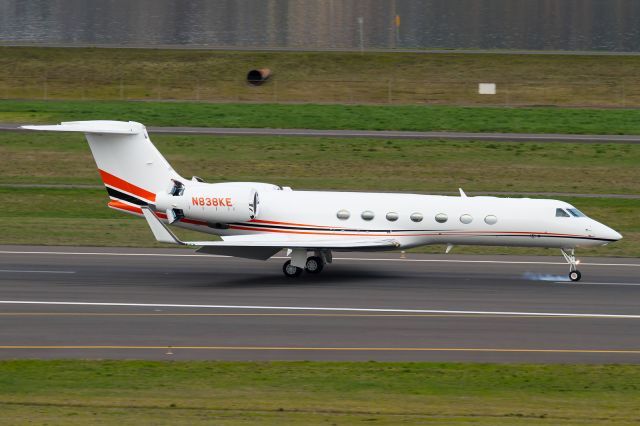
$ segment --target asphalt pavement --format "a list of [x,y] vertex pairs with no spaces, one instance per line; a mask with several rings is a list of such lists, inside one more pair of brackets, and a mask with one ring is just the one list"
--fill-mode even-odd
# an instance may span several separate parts
[[343,253],[319,275],[304,275],[298,279],[287,279],[281,274],[282,256],[266,262],[198,255],[183,249],[158,249],[0,246],[0,358],[55,358],[291,360],[346,360],[603,363],[640,361],[640,261],[636,259],[582,259],[583,281],[571,284],[566,277],[568,269],[561,257],[535,257],[430,255],[387,253]]
[[[195,135],[240,136],[282,136],[356,138],[430,140],[438,139],[443,140],[465,140],[503,142],[549,142],[572,143],[596,143],[635,144],[640,143],[640,135],[604,135],[560,134],[508,133],[486,133],[435,131],[420,132],[416,131],[387,131],[365,130],[330,130],[296,129],[246,128],[183,127],[165,127],[147,126],[149,133],[154,134]],[[4,123],[0,125],[0,131],[27,131],[19,128],[21,124]]]

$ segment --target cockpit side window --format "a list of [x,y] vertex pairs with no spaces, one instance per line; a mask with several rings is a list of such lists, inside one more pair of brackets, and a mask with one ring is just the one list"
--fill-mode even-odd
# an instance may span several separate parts
[[570,216],[565,210],[561,208],[557,208],[556,211],[556,217],[570,217]]
[[577,217],[585,217],[587,216],[577,209],[573,208],[568,208],[567,210],[572,216]]

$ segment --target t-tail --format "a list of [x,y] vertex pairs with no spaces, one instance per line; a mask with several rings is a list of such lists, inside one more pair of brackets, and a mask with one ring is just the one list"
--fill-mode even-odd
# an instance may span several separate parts
[[45,131],[80,132],[85,134],[100,174],[111,199],[109,206],[115,209],[142,214],[140,207],[155,203],[157,193],[169,187],[172,180],[183,181],[149,139],[145,126],[136,122],[106,121],[77,121],[75,122],[64,122],[58,125],[22,126],[26,129]]

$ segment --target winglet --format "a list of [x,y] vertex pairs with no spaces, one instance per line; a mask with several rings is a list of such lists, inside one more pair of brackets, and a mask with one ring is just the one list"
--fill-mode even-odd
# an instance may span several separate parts
[[160,220],[150,209],[148,206],[142,206],[141,208],[149,226],[157,241],[164,243],[183,245],[185,244],[176,237]]

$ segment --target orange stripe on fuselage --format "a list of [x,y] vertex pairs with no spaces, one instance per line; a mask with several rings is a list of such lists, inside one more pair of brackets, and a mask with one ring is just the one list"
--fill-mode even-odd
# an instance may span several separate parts
[[477,236],[501,234],[496,236],[526,236],[530,235],[543,236],[566,237],[585,237],[584,235],[570,234],[560,234],[544,232],[492,231],[476,231],[466,232],[456,231],[432,232],[426,233],[419,231],[414,231],[417,233],[409,234],[405,233],[401,234],[392,232],[388,233],[375,233],[369,232],[353,233],[353,231],[346,230],[343,232],[325,232],[321,230],[315,231],[305,231],[282,229],[270,229],[247,226],[231,225],[229,229],[252,231],[293,234],[316,235],[345,236],[398,237],[411,237],[434,236],[442,237],[453,236]]
[[108,185],[112,186],[117,189],[135,195],[144,199],[151,202],[155,202],[155,194],[137,186],[130,183],[107,172],[99,169],[100,174],[104,183]]
[[[108,207],[112,208],[126,211],[131,212],[142,215],[142,210],[139,206],[134,206],[115,200],[113,200],[108,203]],[[183,218],[179,222],[203,226],[209,226],[206,222],[189,219]],[[162,219],[167,219],[167,214],[160,212],[155,212],[156,216]]]

